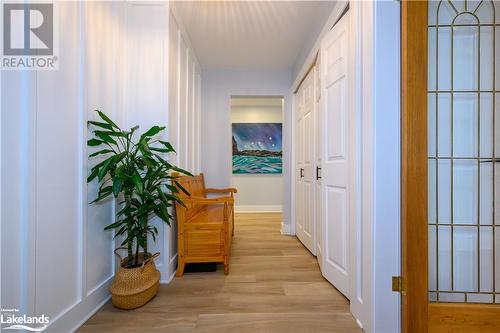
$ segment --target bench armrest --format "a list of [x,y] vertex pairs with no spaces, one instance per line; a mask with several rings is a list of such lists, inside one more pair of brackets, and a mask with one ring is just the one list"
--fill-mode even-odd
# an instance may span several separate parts
[[220,197],[212,198],[196,197],[192,196],[190,197],[180,199],[185,203],[197,204],[202,205],[211,205],[229,203],[231,204],[234,203],[234,199],[231,197]]
[[237,189],[235,188],[218,189],[214,188],[208,188],[204,191],[207,193],[237,193]]

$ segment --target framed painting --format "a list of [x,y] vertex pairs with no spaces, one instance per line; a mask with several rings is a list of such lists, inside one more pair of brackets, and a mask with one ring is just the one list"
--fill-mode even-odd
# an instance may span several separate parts
[[232,170],[233,174],[282,174],[282,123],[232,123]]

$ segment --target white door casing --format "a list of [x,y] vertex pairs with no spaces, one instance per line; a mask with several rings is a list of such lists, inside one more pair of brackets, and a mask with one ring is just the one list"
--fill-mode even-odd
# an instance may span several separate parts
[[323,39],[321,45],[321,104],[322,108],[321,121],[321,157],[322,165],[321,194],[322,208],[321,215],[323,236],[322,273],[336,288],[349,298],[349,228],[355,212],[351,210],[354,190],[354,144],[353,140],[354,126],[354,117],[349,112],[349,85],[348,64],[349,26],[349,13],[347,13],[332,29]]
[[296,230],[296,234],[299,239],[312,254],[316,256],[316,235],[315,212],[315,189],[314,182],[316,173],[315,164],[315,138],[318,134],[315,130],[315,69],[313,68],[306,77],[299,88],[297,95],[296,120],[297,140],[296,191],[296,213],[297,219]]

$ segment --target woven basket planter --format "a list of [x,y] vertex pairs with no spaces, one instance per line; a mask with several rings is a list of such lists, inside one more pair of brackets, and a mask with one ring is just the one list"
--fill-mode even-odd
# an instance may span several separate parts
[[[134,309],[142,306],[152,299],[157,294],[159,286],[160,273],[156,268],[154,261],[159,255],[159,253],[154,254],[141,264],[142,266],[134,268],[123,268],[127,263],[127,258],[123,258],[116,253],[119,248],[114,251],[120,258],[121,264],[110,287],[110,291],[112,295],[112,304],[116,307],[122,309]],[[144,253],[139,253],[139,262],[143,262]]]

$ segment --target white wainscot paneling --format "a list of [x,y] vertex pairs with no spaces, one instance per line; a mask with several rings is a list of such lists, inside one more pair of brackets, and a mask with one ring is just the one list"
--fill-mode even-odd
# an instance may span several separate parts
[[[168,29],[169,25],[168,20],[169,14],[168,5],[162,3],[150,4],[128,3],[126,7],[126,15],[127,25],[125,29],[127,37],[126,42],[126,55],[123,68],[125,80],[123,90],[123,105],[124,109],[123,124],[128,127],[139,125],[141,133],[153,125],[168,126],[168,103],[167,99],[168,79],[168,50],[169,36]],[[151,238],[148,251],[153,252],[160,252],[161,256],[157,261],[157,266],[162,275],[162,280],[166,280],[168,262],[170,258],[166,241],[169,237],[166,233],[170,233],[171,229],[156,217],[151,223],[157,227],[160,234],[155,244]],[[167,139],[165,130],[162,139]]]
[[[85,111],[89,120],[98,120],[98,116],[94,110],[99,109],[118,121],[120,108],[119,99],[120,81],[119,62],[115,61],[120,53],[121,41],[119,21],[115,18],[123,13],[123,8],[119,3],[105,2],[86,3],[85,29],[86,47],[85,69],[86,79],[86,92]],[[90,295],[104,284],[109,283],[114,273],[114,262],[112,252],[114,245],[111,231],[103,231],[104,227],[114,220],[114,200],[87,206],[86,210],[87,216],[85,226],[86,234],[84,238],[85,243],[86,255],[84,260],[86,279],[84,283],[86,294]],[[86,191],[86,202],[90,202],[96,198],[98,187],[97,179],[88,185]],[[95,158],[90,161],[85,170],[87,176],[90,172],[91,167],[100,162],[103,158]],[[84,154],[84,158],[98,149],[89,147]],[[106,48],[108,52],[101,52]],[[87,130],[84,134],[88,135]]]
[[82,209],[82,127],[81,82],[79,72],[82,46],[79,37],[79,5],[75,3],[60,3],[60,24],[65,27],[59,31],[60,42],[59,71],[38,71],[37,76],[37,104],[36,125],[35,194],[36,198],[35,217],[36,228],[29,232],[35,232],[36,246],[34,255],[36,259],[35,282],[35,313],[44,313],[52,319],[62,315],[81,300],[82,262]]

